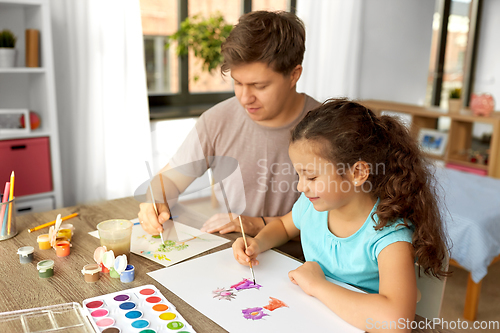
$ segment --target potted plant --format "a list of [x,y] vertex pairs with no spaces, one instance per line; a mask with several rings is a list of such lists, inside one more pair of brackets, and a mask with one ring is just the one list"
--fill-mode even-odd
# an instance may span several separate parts
[[[228,36],[231,31],[233,26],[225,22],[223,17],[219,12],[208,18],[203,18],[198,15],[186,18],[181,24],[179,30],[169,37],[169,41],[166,45],[167,49],[173,41],[177,41],[177,46],[176,51],[179,56],[187,55],[190,48],[193,50],[195,57],[199,58],[202,62],[202,70],[209,72],[214,71],[223,60],[221,50],[221,46]],[[195,75],[193,80],[197,81],[199,76]]]
[[457,113],[461,110],[462,106],[461,92],[461,88],[454,88],[450,90],[449,94],[448,105],[448,109],[450,113]]
[[0,67],[15,67],[15,57],[16,53],[15,46],[17,39],[11,31],[7,29],[0,31]]

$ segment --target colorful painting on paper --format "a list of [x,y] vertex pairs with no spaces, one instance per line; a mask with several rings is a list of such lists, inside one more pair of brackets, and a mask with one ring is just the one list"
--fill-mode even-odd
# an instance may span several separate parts
[[[196,229],[178,222],[174,222],[178,236],[180,241],[176,242],[167,239],[163,245],[161,240],[158,236],[153,236],[144,231],[140,225],[133,225],[131,241],[131,252],[142,256],[166,266],[172,265],[213,248],[229,242],[227,239],[200,231]],[[136,222],[134,219],[132,222]]]
[[[362,331],[348,324],[317,299],[308,295],[298,286],[292,283],[288,277],[288,272],[300,266],[300,262],[272,250],[259,254],[259,265],[254,266],[255,278],[259,288],[253,288],[236,290],[235,288],[246,284],[245,279],[252,281],[251,273],[248,266],[241,265],[234,259],[233,250],[229,248],[149,273],[153,277],[172,292],[227,331],[240,333],[295,332],[329,332],[358,333]],[[345,284],[340,284],[345,288],[353,288]]]

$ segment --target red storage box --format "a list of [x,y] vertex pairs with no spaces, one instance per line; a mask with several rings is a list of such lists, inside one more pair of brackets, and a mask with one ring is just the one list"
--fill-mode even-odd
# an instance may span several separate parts
[[4,186],[5,182],[10,181],[11,172],[15,171],[15,187],[14,194],[16,197],[26,195],[53,191],[51,171],[50,156],[49,137],[36,138],[9,140],[0,141],[0,186]]

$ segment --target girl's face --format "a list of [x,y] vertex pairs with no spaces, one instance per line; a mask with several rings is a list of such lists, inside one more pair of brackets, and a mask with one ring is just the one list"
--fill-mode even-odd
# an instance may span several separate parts
[[[349,166],[344,166],[333,163],[316,154],[320,147],[318,143],[306,140],[300,140],[289,145],[289,156],[299,177],[297,188],[299,192],[303,192],[313,204],[316,211],[328,211],[340,208],[349,203],[355,191],[349,172]],[[344,174],[343,178],[340,174]]]

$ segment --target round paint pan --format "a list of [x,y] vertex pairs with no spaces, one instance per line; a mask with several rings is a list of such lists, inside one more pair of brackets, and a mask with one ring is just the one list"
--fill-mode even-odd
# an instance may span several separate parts
[[122,310],[131,310],[136,308],[136,303],[132,302],[124,302],[120,304],[119,307]]
[[111,327],[108,327],[104,329],[101,333],[121,333],[121,329],[117,327],[113,327],[115,326]]
[[97,300],[86,303],[85,306],[89,309],[94,309],[101,308],[104,304],[104,302],[100,300]]
[[155,294],[156,293],[155,290],[154,290],[150,288],[145,288],[139,291],[140,296],[141,295],[144,296],[150,296]]
[[132,311],[128,311],[125,315],[125,318],[132,320],[136,320],[142,318],[143,316],[143,312],[138,310],[130,310]]
[[100,328],[105,328],[111,326],[115,324],[115,320],[113,318],[109,317],[105,317],[96,321],[96,325]]
[[114,301],[121,302],[127,301],[131,298],[130,297],[128,294],[122,294],[118,295],[114,297],[113,298]]
[[144,319],[140,319],[131,323],[131,326],[136,329],[141,329],[148,328],[150,326],[150,322],[148,320]]
[[95,318],[105,317],[109,315],[109,310],[108,310],[104,308],[100,308],[91,312],[91,316]]

